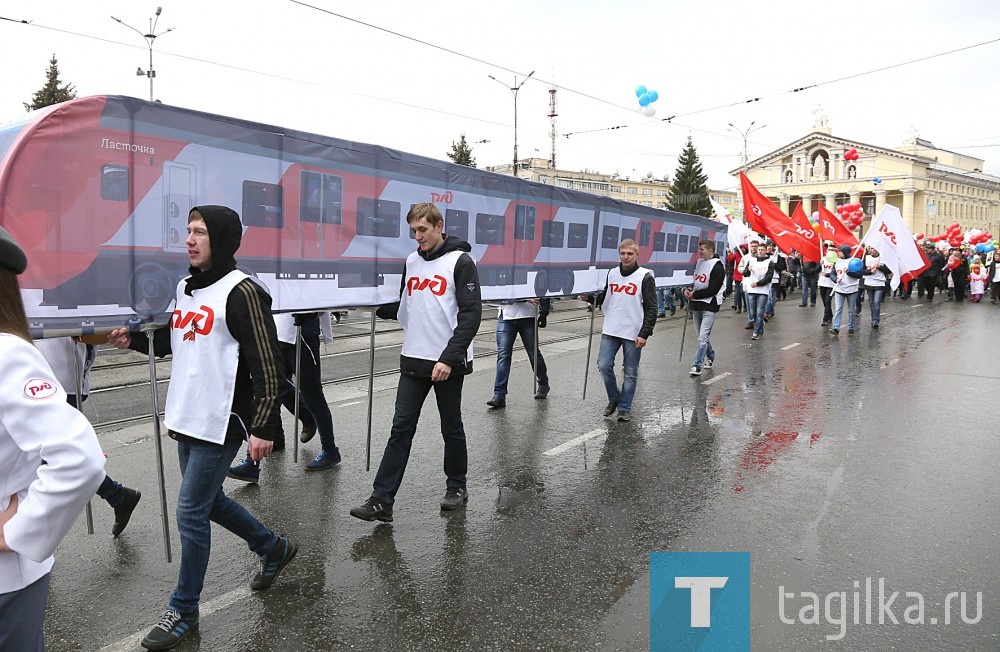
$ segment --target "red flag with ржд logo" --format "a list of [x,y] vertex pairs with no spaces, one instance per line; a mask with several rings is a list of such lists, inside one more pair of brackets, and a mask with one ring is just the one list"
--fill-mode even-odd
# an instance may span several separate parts
[[800,202],[790,216],[791,220],[805,240],[808,242],[808,249],[798,249],[804,261],[819,263],[821,258],[821,253],[819,241],[819,235],[810,222]]
[[858,246],[859,242],[855,235],[845,226],[841,220],[833,215],[822,203],[818,207],[821,239],[825,241],[832,241],[836,247],[847,244],[853,248]]
[[[770,200],[754,187],[745,174],[741,171],[740,178],[744,205],[745,219],[754,231],[767,235],[781,251],[787,254],[794,250],[804,252],[812,252],[818,247],[814,233],[810,226],[808,231],[813,237],[810,242],[802,228],[798,226]],[[818,254],[814,261],[818,262]]]

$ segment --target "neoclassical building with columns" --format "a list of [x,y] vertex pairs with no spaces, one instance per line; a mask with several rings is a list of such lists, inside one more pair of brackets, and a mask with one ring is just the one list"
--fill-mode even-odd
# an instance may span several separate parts
[[[937,234],[945,231],[948,225],[958,221],[964,229],[979,228],[1000,236],[1000,177],[983,173],[984,160],[936,147],[913,131],[899,147],[889,148],[835,137],[820,110],[812,133],[747,163],[746,173],[751,182],[789,215],[800,201],[807,215],[811,215],[820,201],[833,213],[837,204],[860,203],[866,215],[862,229],[866,229],[872,217],[887,203],[897,207],[913,233]],[[853,148],[858,152],[858,160],[848,161],[843,156]],[[730,173],[738,175],[738,168]]]

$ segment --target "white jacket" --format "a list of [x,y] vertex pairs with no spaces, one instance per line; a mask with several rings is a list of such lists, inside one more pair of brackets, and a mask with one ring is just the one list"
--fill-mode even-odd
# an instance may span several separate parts
[[0,594],[20,590],[47,574],[52,568],[54,551],[103,480],[105,460],[93,428],[83,415],[67,403],[65,393],[42,356],[30,343],[14,335],[0,333],[0,510],[8,508],[11,494],[17,494],[19,502],[16,514],[3,526],[4,539],[13,552],[0,553]]

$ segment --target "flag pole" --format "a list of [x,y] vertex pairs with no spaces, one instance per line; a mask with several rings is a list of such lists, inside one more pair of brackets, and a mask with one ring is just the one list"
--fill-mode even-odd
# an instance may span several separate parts
[[590,321],[588,341],[588,347],[585,365],[583,392],[582,400],[586,399],[587,383],[589,374],[593,340],[594,328],[594,323],[596,312],[596,299],[594,305],[590,304],[589,300],[585,300],[592,308],[590,317]]
[[[77,410],[86,417],[82,404],[83,391],[82,388],[82,372],[77,352],[77,341],[71,340],[73,349],[72,353],[74,362],[75,373],[76,405]],[[93,515],[91,501],[92,500],[88,500],[85,506],[86,521],[88,534],[93,535],[94,531]]]

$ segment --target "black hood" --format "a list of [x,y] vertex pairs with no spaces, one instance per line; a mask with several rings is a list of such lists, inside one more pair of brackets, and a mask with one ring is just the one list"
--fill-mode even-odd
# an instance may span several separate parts
[[243,230],[239,215],[232,208],[216,205],[206,205],[192,208],[189,214],[197,211],[202,217],[207,227],[211,250],[211,267],[204,271],[194,267],[189,268],[190,277],[185,285],[185,293],[191,295],[193,290],[209,286],[236,268],[235,253],[240,247]]
[[444,234],[444,239],[442,244],[435,249],[429,252],[418,250],[419,255],[428,261],[433,260],[453,251],[471,252],[471,244],[456,237]]

